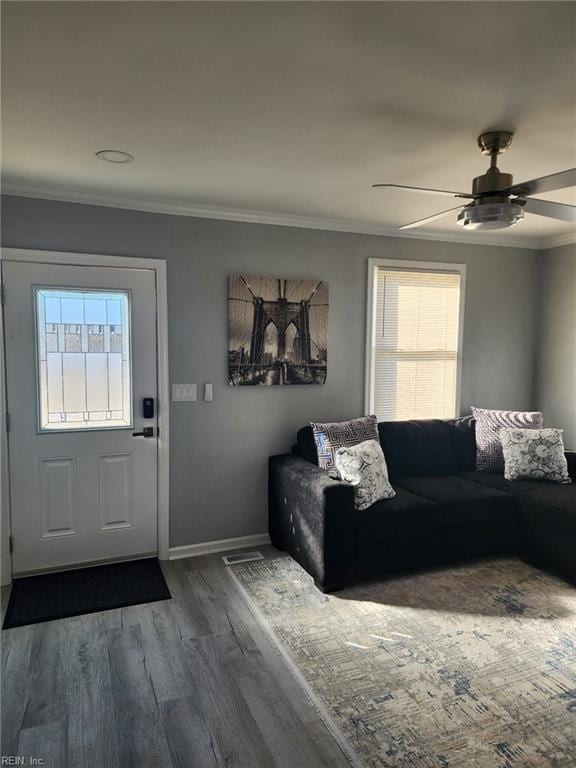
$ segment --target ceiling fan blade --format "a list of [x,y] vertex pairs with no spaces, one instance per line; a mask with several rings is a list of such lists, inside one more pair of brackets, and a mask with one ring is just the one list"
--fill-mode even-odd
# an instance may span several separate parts
[[528,198],[523,208],[527,212],[563,221],[572,222],[576,222],[576,206],[567,205],[534,198]]
[[516,194],[522,197],[529,195],[540,194],[566,188],[576,186],[576,167],[557,173],[524,182],[513,186],[506,190],[507,193]]
[[463,198],[473,198],[473,195],[467,193],[416,187],[412,187],[403,185],[391,184],[373,184],[372,188],[389,188],[402,191],[417,192],[445,197],[447,196]]
[[399,227],[399,230],[404,230],[419,227],[424,225],[435,221],[441,218],[454,211],[458,210],[463,206],[458,206],[453,208],[446,210],[434,215],[415,221],[403,226]]

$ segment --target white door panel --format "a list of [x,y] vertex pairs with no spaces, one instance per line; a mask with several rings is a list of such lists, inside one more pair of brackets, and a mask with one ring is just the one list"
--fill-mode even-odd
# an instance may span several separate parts
[[[157,552],[157,419],[142,419],[142,399],[150,396],[157,400],[156,302],[153,270],[53,265],[5,261],[3,269],[6,288],[5,325],[8,410],[10,414],[10,463],[12,531],[14,540],[13,567],[15,574]],[[146,427],[153,427],[153,438],[132,436]]]

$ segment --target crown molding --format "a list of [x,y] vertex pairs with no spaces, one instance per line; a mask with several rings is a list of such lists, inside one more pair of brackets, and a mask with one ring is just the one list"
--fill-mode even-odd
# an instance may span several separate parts
[[543,240],[538,247],[541,249],[551,249],[565,245],[576,244],[576,231],[560,235],[554,236],[550,238]]
[[[91,192],[59,189],[50,187],[15,184],[3,184],[2,194],[14,196],[107,207],[153,213],[260,224],[381,236],[399,238],[481,245],[488,245],[528,249],[545,249],[565,244],[564,236],[545,240],[529,237],[511,239],[492,234],[468,233],[446,233],[434,231],[402,231],[394,228],[342,219],[318,218],[245,209],[231,209],[173,201],[154,200],[122,195],[107,195]],[[576,236],[570,235],[570,242],[576,241]]]

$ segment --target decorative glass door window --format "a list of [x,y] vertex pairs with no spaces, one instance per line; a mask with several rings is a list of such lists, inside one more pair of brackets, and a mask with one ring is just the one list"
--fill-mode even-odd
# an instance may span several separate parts
[[132,413],[130,345],[130,296],[128,291],[65,289],[39,287],[34,289],[37,321],[37,350],[39,418],[39,431],[56,431],[132,427]]

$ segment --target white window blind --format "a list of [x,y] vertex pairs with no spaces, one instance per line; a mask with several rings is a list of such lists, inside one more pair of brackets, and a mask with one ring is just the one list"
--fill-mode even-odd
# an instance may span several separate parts
[[374,307],[372,349],[370,399],[371,410],[382,420],[449,418],[456,416],[459,368],[459,325],[462,275],[460,271],[444,271],[376,266],[374,277]]

